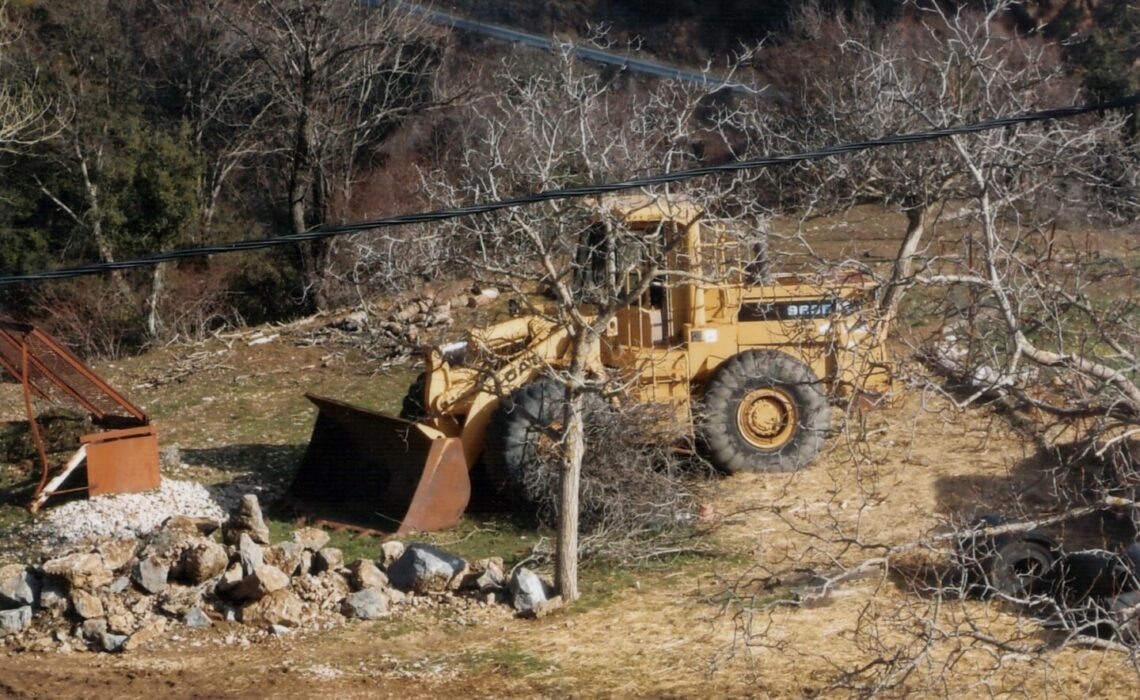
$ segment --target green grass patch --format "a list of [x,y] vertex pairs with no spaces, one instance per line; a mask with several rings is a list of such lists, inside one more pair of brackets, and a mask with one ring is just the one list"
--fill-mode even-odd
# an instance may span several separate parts
[[480,672],[489,672],[516,678],[546,673],[556,670],[556,664],[523,650],[517,643],[503,642],[492,648],[465,653],[460,658],[460,663],[473,671]]
[[525,518],[519,518],[506,514],[477,514],[463,517],[456,526],[443,532],[428,533],[408,538],[409,541],[424,541],[470,560],[491,557],[502,557],[508,568],[529,556],[541,537],[554,538],[553,533],[536,530]]
[[330,533],[330,541],[328,546],[340,549],[343,553],[346,564],[359,559],[375,560],[379,557],[382,538],[376,536],[348,531],[335,531]]
[[23,525],[31,521],[32,517],[25,508],[14,505],[7,504],[5,505],[0,505],[0,537],[15,528]]
[[600,559],[587,562],[580,570],[579,585],[581,596],[573,605],[572,609],[582,612],[607,606],[615,602],[624,595],[634,594],[661,585],[666,579],[681,576],[696,576],[707,572],[712,565],[739,566],[747,560],[743,553],[714,551],[707,553],[683,553],[632,565],[612,560]]
[[372,623],[376,635],[383,640],[395,639],[422,630],[422,626],[404,616],[392,616]]
[[15,531],[32,521],[33,517],[24,507],[32,497],[35,484],[32,480],[33,474],[16,465],[0,463],[0,561],[20,559],[21,545],[13,535]]

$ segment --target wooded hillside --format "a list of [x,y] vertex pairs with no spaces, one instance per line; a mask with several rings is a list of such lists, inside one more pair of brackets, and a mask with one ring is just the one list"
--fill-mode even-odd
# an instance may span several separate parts
[[[440,204],[420,182],[427,172],[445,170],[465,145],[461,133],[485,100],[511,91],[503,61],[543,66],[553,59],[542,52],[451,32],[396,11],[349,2],[219,1],[171,4],[149,0],[100,0],[75,6],[23,0],[3,8],[2,87],[10,128],[0,134],[0,268],[9,274],[125,259],[179,247],[304,231],[320,225],[421,210]],[[762,13],[742,2],[487,2],[463,0],[450,9],[468,16],[584,42],[597,39],[620,51],[639,42],[649,55],[779,88],[790,99],[749,105],[727,92],[705,99],[688,124],[688,164],[731,158],[747,147],[786,152],[793,142],[779,137],[761,143],[744,127],[722,128],[713,113],[740,108],[756,110],[791,129],[805,119],[819,78],[834,66],[832,49],[850,28],[872,42],[922,26],[924,3],[869,2],[765,3]],[[410,246],[411,233],[402,230],[384,253],[347,242],[315,242],[268,252],[194,260],[79,280],[3,287],[0,298],[5,313],[45,321],[88,354],[113,355],[172,337],[193,337],[223,326],[292,317],[440,272],[448,265],[441,248]],[[1132,92],[1137,13],[1124,1],[1054,2],[1009,5],[993,17],[1009,40],[1051,43],[1052,70],[1069,78],[1063,88],[1018,105],[1029,108],[1116,97]],[[582,64],[579,70],[598,73],[614,103],[635,101],[659,88],[658,80]],[[796,178],[762,185],[758,195],[777,214],[802,205]],[[818,134],[813,141],[879,133]],[[529,191],[535,183],[517,180],[512,192]]]

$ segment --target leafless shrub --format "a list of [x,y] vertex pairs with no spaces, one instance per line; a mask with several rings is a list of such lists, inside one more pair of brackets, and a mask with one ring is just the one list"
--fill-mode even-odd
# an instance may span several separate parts
[[201,340],[216,331],[239,325],[242,320],[234,304],[234,293],[229,290],[225,270],[205,267],[201,269],[195,267],[186,271],[176,270],[168,273],[167,292],[161,299],[159,316],[162,320],[161,333],[156,340],[190,342]]
[[[702,493],[708,491],[713,469],[681,448],[686,444],[685,434],[666,407],[643,403],[629,403],[617,407],[595,396],[585,402],[584,423],[586,448],[583,458],[580,491],[580,554],[584,557],[598,556],[643,561],[654,557],[701,548],[690,541],[697,525]],[[557,527],[559,523],[559,477],[563,462],[557,440],[540,440],[533,470],[526,473],[523,489],[541,526]]]
[[115,358],[139,349],[146,343],[141,311],[132,295],[125,297],[119,284],[115,280],[99,278],[81,278],[42,287],[36,290],[37,315],[46,330],[60,339],[82,357]]

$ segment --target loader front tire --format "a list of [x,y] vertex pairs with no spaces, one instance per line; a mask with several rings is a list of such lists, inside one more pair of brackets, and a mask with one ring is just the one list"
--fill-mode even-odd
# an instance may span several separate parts
[[486,432],[484,459],[490,481],[506,493],[519,510],[533,509],[541,495],[534,490],[541,485],[533,473],[542,459],[542,441],[559,440],[564,390],[558,382],[547,378],[540,378],[516,389],[510,396],[503,399],[493,414]]
[[820,449],[830,426],[830,404],[819,379],[809,367],[788,354],[773,350],[750,350],[735,355],[722,364],[707,384],[700,419],[701,436],[710,460],[717,468],[729,473],[747,471],[772,473],[798,470],[810,463]]

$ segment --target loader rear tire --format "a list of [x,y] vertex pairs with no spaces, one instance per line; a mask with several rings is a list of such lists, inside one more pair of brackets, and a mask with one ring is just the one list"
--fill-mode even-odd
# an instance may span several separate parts
[[535,479],[528,478],[541,460],[540,448],[541,440],[559,440],[564,389],[558,382],[547,378],[540,378],[517,389],[508,397],[503,398],[493,414],[486,432],[484,458],[489,480],[510,498],[515,507],[521,510],[532,509],[541,495],[533,492],[537,484]]
[[729,473],[745,471],[773,473],[798,470],[810,463],[820,449],[830,426],[830,404],[819,379],[810,368],[792,356],[776,350],[750,350],[735,355],[722,364],[707,384],[700,420],[701,435],[710,460],[717,468]]

